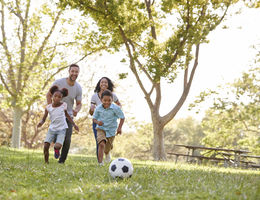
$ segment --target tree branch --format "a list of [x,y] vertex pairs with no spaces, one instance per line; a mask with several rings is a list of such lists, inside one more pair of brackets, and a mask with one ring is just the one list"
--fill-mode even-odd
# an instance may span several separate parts
[[[5,30],[5,17],[4,10],[5,8],[3,3],[2,2],[2,7],[1,12],[0,10],[2,16],[1,21],[2,40],[1,44],[3,47],[5,52],[6,58],[7,56],[7,61],[9,65],[8,72],[10,73],[7,75],[11,77],[10,80],[12,88],[12,91],[16,91],[16,86],[14,73],[12,61],[10,52],[9,52],[7,44],[7,40]],[[13,94],[12,92],[9,94]],[[11,89],[8,90],[11,91]]]

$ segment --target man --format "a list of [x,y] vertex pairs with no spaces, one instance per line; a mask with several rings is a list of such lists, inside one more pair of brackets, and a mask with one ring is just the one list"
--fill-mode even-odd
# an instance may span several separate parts
[[[62,101],[67,103],[67,108],[68,114],[72,117],[70,118],[76,117],[78,112],[80,111],[82,104],[82,89],[80,85],[76,80],[79,74],[79,66],[76,64],[71,64],[69,68],[69,76],[66,78],[62,78],[55,81],[54,81],[53,85],[55,85],[59,87],[59,89],[65,88],[68,89],[68,96],[63,98]],[[72,130],[73,126],[67,119],[68,129],[66,130],[66,134],[61,153],[61,155],[58,162],[60,163],[64,163],[67,157],[67,155],[69,151],[71,140]],[[46,96],[47,98],[47,103],[50,104],[52,103],[52,96],[50,92],[48,92]],[[74,102],[75,100],[76,104],[76,105],[74,109],[73,110]]]

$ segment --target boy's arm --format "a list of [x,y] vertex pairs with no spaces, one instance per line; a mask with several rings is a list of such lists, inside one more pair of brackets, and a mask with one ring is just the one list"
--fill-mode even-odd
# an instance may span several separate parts
[[120,120],[117,130],[117,134],[121,134],[122,132],[122,127],[124,123],[125,119],[126,118],[120,118]]
[[101,121],[96,120],[98,119],[93,118],[93,122],[99,125],[100,126],[104,125],[103,124],[103,122]]
[[77,125],[75,124],[73,120],[68,113],[67,110],[64,110],[66,118],[68,119],[76,130],[79,131],[79,129]]
[[46,108],[45,111],[44,115],[42,119],[38,124],[37,127],[41,127],[44,123],[48,115],[48,112]]

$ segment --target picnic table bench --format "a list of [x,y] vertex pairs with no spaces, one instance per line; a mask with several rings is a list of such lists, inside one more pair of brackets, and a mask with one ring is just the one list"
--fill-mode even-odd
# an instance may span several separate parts
[[[219,162],[223,161],[225,167],[228,166],[234,166],[238,167],[243,166],[247,168],[248,166],[255,165],[256,163],[249,160],[243,160],[241,155],[246,156],[250,151],[238,149],[230,149],[214,147],[208,147],[192,145],[188,145],[176,144],[175,147],[183,147],[187,149],[187,153],[186,154],[182,153],[172,152],[168,152],[169,155],[173,155],[176,156],[175,162],[177,163],[178,159],[180,156],[185,157],[187,162],[194,162],[194,159],[196,159],[199,165],[200,164],[201,164],[203,160],[213,161],[218,163]],[[204,154],[200,154],[200,151],[204,152],[202,153]]]

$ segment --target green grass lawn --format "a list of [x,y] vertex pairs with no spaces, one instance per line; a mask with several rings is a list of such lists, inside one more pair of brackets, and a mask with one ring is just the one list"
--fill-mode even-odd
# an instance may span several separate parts
[[133,199],[197,199],[260,199],[260,171],[252,170],[246,170],[227,168],[210,167],[182,164],[175,164],[171,162],[165,162],[143,161],[131,160],[134,168],[134,173],[132,177],[128,179],[118,180],[111,178],[108,172],[108,164],[102,167],[98,166],[95,157],[80,155],[74,155],[70,154],[66,164],[60,164],[53,158],[52,151],[50,153],[50,165],[44,164],[42,152],[25,150],[16,150],[0,147],[0,200],[15,199],[46,199],[50,200],[67,199]]

